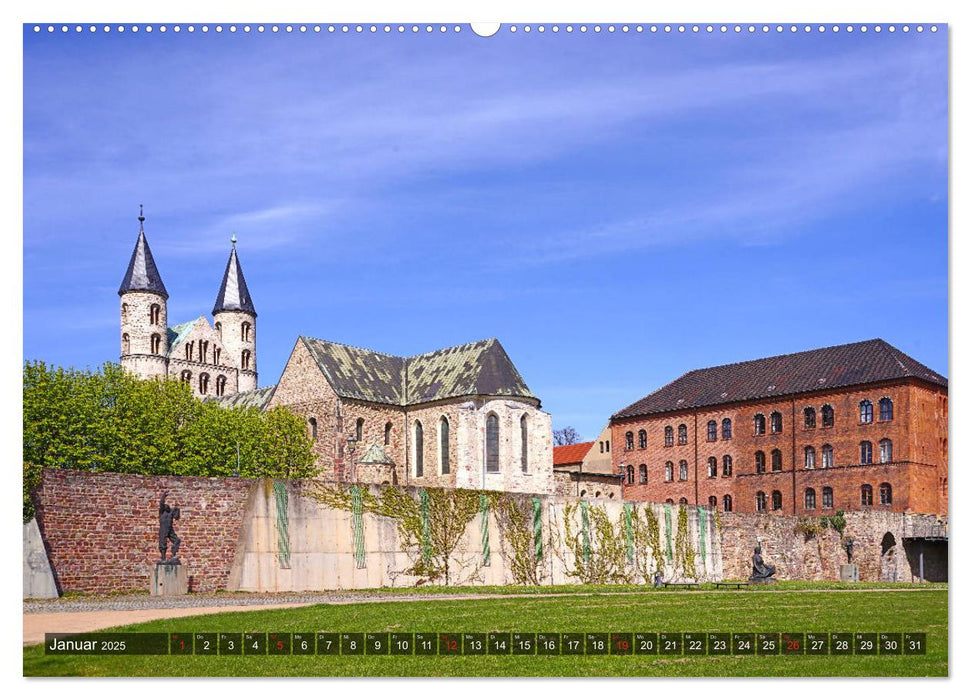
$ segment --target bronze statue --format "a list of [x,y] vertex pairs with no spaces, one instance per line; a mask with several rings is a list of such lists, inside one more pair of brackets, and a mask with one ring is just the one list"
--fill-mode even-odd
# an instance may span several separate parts
[[[180,519],[181,512],[179,507],[172,508],[166,503],[167,491],[162,494],[159,504],[159,550],[162,558],[159,563],[168,564],[180,564],[177,555],[181,541],[174,531],[173,522]],[[166,552],[168,541],[172,541],[171,557],[166,560]]]
[[753,571],[749,581],[753,583],[776,583],[774,576],[777,568],[773,565],[765,563],[761,555],[761,546],[757,545],[754,550],[754,554],[752,558],[753,566]]

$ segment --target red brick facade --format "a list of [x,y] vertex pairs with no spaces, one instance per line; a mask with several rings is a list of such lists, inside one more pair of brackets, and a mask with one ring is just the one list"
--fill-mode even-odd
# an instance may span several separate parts
[[[628,466],[633,466],[633,484],[628,477],[623,490],[626,499],[708,505],[713,496],[719,509],[747,513],[756,512],[759,493],[764,494],[765,510],[798,515],[823,515],[861,509],[947,514],[947,389],[917,380],[909,379],[824,391],[795,394],[766,401],[752,401],[614,419],[611,423],[615,473],[629,475]],[[881,398],[892,401],[892,419],[881,420]],[[872,405],[872,421],[864,422],[860,414],[863,400]],[[863,464],[862,445],[870,442],[873,464]],[[823,406],[833,409],[833,425],[823,425]],[[808,407],[815,410],[815,427],[808,427],[805,412]],[[754,421],[759,414],[764,418],[764,432],[757,434]],[[824,466],[824,448],[832,448],[832,463]],[[872,489],[872,503],[864,503],[864,485]],[[724,437],[722,424],[731,420],[731,437]],[[757,473],[758,453],[764,458],[764,473]],[[814,463],[807,467],[807,447],[814,451]],[[709,421],[714,421],[716,439],[709,440]],[[709,476],[709,460],[715,459],[715,476]],[[665,430],[670,428],[673,444],[665,443]],[[781,426],[773,424],[773,413],[781,417]],[[641,430],[646,432],[646,446],[642,447]],[[642,483],[643,467],[647,470],[647,483]]]

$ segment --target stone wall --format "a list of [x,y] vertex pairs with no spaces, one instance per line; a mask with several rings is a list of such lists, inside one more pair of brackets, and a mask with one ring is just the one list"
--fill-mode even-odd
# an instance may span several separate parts
[[258,482],[228,478],[158,477],[106,473],[94,473],[57,469],[44,469],[41,488],[35,493],[36,517],[59,591],[93,593],[149,591],[150,570],[158,558],[158,501],[162,492],[169,491],[168,504],[181,506],[182,518],[175,523],[175,531],[182,540],[179,556],[190,573],[190,591],[226,590],[244,516],[248,495]]

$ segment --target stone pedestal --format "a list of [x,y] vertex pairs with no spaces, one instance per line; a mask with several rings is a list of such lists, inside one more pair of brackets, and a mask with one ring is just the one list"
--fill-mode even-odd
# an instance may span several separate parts
[[859,582],[859,569],[857,564],[842,564],[840,567],[840,573],[839,577],[841,582]]
[[151,596],[169,596],[184,595],[188,593],[188,577],[187,568],[181,564],[169,564],[159,563],[154,566],[151,579]]

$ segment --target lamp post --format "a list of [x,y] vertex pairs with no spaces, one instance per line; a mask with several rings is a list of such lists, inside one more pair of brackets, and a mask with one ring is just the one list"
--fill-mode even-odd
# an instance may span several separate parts
[[356,448],[357,440],[356,435],[352,435],[347,438],[347,452],[350,465],[350,479],[351,483],[356,483],[356,471],[353,456]]

